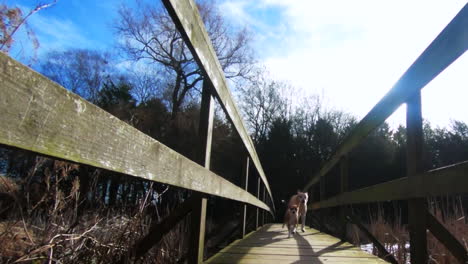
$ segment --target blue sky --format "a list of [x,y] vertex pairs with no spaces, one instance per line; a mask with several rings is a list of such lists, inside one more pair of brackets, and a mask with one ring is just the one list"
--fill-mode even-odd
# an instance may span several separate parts
[[[329,107],[343,110],[361,118],[378,102],[413,62],[465,4],[468,0],[398,0],[386,1],[364,0],[354,1],[342,0],[217,0],[221,12],[233,26],[246,27],[253,33],[253,47],[260,62],[265,65],[275,79],[289,82],[300,90],[300,97],[311,95],[321,95]],[[38,36],[40,43],[39,56],[51,50],[63,50],[69,48],[90,48],[104,50],[112,49],[116,42],[111,30],[121,1],[59,0],[56,5],[32,16],[29,22]],[[423,116],[434,125],[447,126],[452,118],[468,122],[468,112],[465,106],[468,95],[468,55],[464,55],[423,90]],[[23,0],[8,0],[6,4],[18,4],[25,10],[33,8],[39,1]],[[404,106],[389,119],[393,127],[404,122]]]
[[[40,48],[38,52],[40,55],[52,50],[62,50],[70,48],[90,48],[102,50],[107,49],[113,45],[114,39],[112,32],[112,23],[116,17],[118,7],[120,2],[108,0],[93,1],[91,0],[58,0],[56,4],[31,16],[28,22],[36,34],[40,42]],[[7,0],[6,4],[19,6],[25,14],[36,6],[41,3],[48,3],[53,1],[21,0]]]
[[[303,95],[318,94],[324,97],[328,106],[349,112],[361,118],[384,96],[406,70],[467,2],[466,0],[398,0],[386,1],[364,0],[355,1],[341,0],[260,0],[256,1],[238,0],[225,0],[221,7],[231,20],[261,28],[257,49],[264,50],[263,59],[273,77],[291,82],[295,87],[301,87]],[[468,111],[465,106],[468,96],[468,55],[463,56],[423,89],[423,117],[434,125],[447,126],[452,118],[468,122]],[[255,15],[258,10],[277,10],[275,16],[279,24],[271,26]],[[388,120],[393,127],[405,123],[405,107],[403,106]]]

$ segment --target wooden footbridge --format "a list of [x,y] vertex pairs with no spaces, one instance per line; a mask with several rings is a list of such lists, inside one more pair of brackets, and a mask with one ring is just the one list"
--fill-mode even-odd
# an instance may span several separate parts
[[314,229],[306,228],[306,232],[300,232],[289,238],[286,229],[282,228],[281,224],[266,224],[258,230],[249,234],[243,239],[238,240],[222,250],[217,254],[207,260],[206,263],[233,264],[233,263],[248,264],[289,263],[308,263],[312,264],[331,263],[387,263],[387,262],[375,256],[362,251],[360,248],[334,237]]
[[[193,0],[163,0],[165,6],[204,74],[204,80],[199,134],[201,159],[199,165],[167,147],[4,54],[0,54],[0,144],[27,150],[53,157],[192,190],[194,194],[162,221],[153,225],[148,234],[134,245],[133,249],[121,263],[137,260],[162,238],[173,226],[189,214],[192,222],[189,263],[203,263],[206,212],[208,195],[231,199],[244,204],[242,232],[244,239],[236,241],[209,259],[207,263],[379,263],[383,261],[342,240],[312,229],[286,240],[286,231],[274,224],[261,225],[272,220],[275,213],[274,199],[252,141],[242,120],[196,6]],[[468,263],[466,248],[456,239],[428,212],[424,197],[468,192],[468,162],[424,172],[421,165],[422,129],[421,104],[421,89],[466,51],[468,46],[468,4],[457,15],[402,76],[393,87],[360,122],[339,147],[330,160],[299,189],[310,190],[316,184],[320,185],[320,200],[311,202],[308,209],[315,210],[332,207],[340,208],[344,228],[347,220],[366,230],[346,208],[352,204],[394,200],[407,200],[409,207],[409,219],[411,263],[427,263],[428,259],[426,238],[428,229],[462,263]],[[405,102],[407,106],[407,176],[400,179],[348,192],[348,153]],[[211,143],[213,116],[213,99],[217,99],[229,119],[240,136],[247,152],[246,166],[254,166],[258,174],[256,193],[248,193],[246,185],[239,187],[210,171]],[[334,197],[325,197],[325,176],[338,165],[341,172],[341,193]],[[247,207],[256,207],[256,231],[246,236],[246,221]],[[379,256],[389,262],[396,263],[375,238],[367,232],[379,252]]]

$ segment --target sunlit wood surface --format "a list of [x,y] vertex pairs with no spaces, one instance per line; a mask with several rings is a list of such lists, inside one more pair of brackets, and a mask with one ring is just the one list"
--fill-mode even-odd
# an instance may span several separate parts
[[383,260],[373,255],[367,253],[347,242],[342,242],[337,238],[318,231],[314,229],[307,228],[305,233],[300,232],[292,237],[287,239],[287,230],[285,226],[284,230],[280,224],[268,224],[255,232],[251,233],[244,239],[236,241],[206,261],[206,263],[243,263],[248,264],[277,263],[361,263],[388,263]]

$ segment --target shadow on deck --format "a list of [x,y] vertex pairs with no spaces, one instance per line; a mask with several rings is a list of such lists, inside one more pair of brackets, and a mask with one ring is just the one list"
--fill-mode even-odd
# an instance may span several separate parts
[[281,224],[268,224],[256,231],[249,234],[243,239],[237,240],[206,261],[206,263],[236,263],[251,264],[274,263],[311,263],[315,264],[330,263],[388,263],[383,260],[375,256],[369,254],[363,251],[359,248],[347,242],[343,242],[339,239],[311,228],[307,228],[305,233],[300,232],[292,237],[287,239],[287,231],[285,227],[283,230]]

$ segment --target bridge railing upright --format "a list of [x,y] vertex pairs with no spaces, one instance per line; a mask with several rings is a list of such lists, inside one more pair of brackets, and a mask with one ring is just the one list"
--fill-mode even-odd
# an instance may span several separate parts
[[[184,202],[166,218],[152,226],[150,232],[133,246],[133,250],[128,257],[137,259],[143,255],[167,233],[178,222],[191,212],[192,230],[190,251],[188,255],[189,263],[200,263],[203,259],[207,199],[209,195],[225,198],[243,203],[242,235],[246,233],[247,205],[256,207],[256,228],[274,215],[274,205],[270,187],[251,139],[228,87],[225,77],[194,1],[190,0],[184,1],[163,1],[204,75],[199,132],[200,142],[195,144],[200,150],[199,164],[178,153],[103,110],[38,73],[0,52],[0,145],[22,149],[52,157],[166,184],[194,191],[192,197]],[[217,99],[242,140],[247,153],[246,157],[244,186],[239,187],[211,171],[210,166],[214,103],[213,99]],[[247,191],[248,175],[251,162],[258,173],[257,192],[253,195]]]
[[[465,193],[468,193],[468,161],[424,172],[422,164],[422,152],[423,136],[421,106],[421,90],[425,86],[465,52],[468,48],[468,3],[463,8],[409,68],[386,95],[382,98],[348,135],[332,156],[304,186],[303,190],[311,190],[314,185],[319,184],[320,195],[320,201],[313,201],[308,208],[312,210],[341,206],[343,215],[349,214],[349,210],[345,210],[347,205],[396,200],[407,200],[408,204],[411,258],[412,263],[428,263],[426,232],[427,228],[462,264],[468,261],[466,248],[456,239],[428,212],[425,202],[426,197]],[[348,191],[348,182],[353,180],[348,178],[349,154],[354,148],[363,142],[366,137],[381,124],[400,106],[406,102],[407,107],[406,119],[407,135],[407,168],[406,177],[353,191]],[[340,173],[340,194],[333,197],[325,197],[325,178],[333,169],[339,167]],[[386,260],[396,262],[390,258]]]

